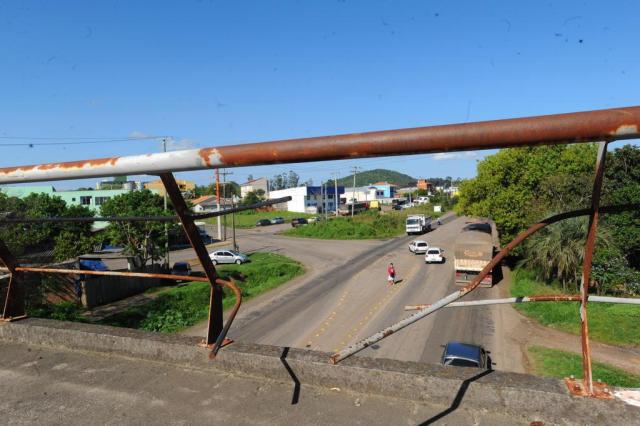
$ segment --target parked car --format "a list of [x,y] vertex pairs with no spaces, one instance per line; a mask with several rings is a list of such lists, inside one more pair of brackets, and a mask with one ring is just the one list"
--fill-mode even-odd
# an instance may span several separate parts
[[[173,264],[173,268],[171,268],[171,275],[191,275],[191,264],[190,266],[188,262],[177,262]],[[176,284],[182,281],[175,281]]]
[[189,263],[187,262],[175,262],[171,270],[171,274],[174,275],[191,275],[191,267]]
[[295,218],[291,220],[291,223],[292,227],[295,227],[307,224],[308,222],[306,218]]
[[275,217],[271,219],[270,223],[273,224],[284,224],[285,222],[284,218],[280,217]]
[[427,242],[422,240],[414,240],[416,241],[412,241],[409,245],[409,251],[415,254],[421,254],[426,253],[429,246]]
[[81,270],[102,271],[108,271],[109,269],[103,261],[99,259],[79,259],[79,265]]
[[401,204],[394,204],[392,207],[393,210],[401,210],[403,209],[403,205]]
[[260,219],[256,222],[256,226],[267,226],[272,224],[272,222],[268,219]]
[[318,216],[314,216],[307,219],[308,224],[309,223],[314,223],[318,222],[322,220],[322,217]]
[[214,265],[217,264],[231,264],[229,263],[241,264],[249,261],[249,257],[244,254],[230,250],[218,250],[210,253],[210,257]]
[[441,360],[441,364],[447,366],[474,367],[484,369],[491,369],[491,361],[487,351],[481,346],[453,341],[452,341],[445,344]]
[[426,251],[425,258],[425,263],[444,263],[445,259],[443,255],[444,251],[445,250],[435,247],[431,247]]

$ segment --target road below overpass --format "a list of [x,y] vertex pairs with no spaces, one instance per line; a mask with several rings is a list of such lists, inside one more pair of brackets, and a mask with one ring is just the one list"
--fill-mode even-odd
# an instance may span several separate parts
[[[242,251],[269,251],[284,254],[302,262],[308,270],[308,274],[245,305],[229,333],[236,340],[333,352],[398,321],[412,313],[404,311],[404,305],[411,304],[432,303],[460,288],[454,282],[453,255],[454,241],[465,223],[465,218],[450,217],[430,233],[420,236],[403,236],[386,240],[353,241],[317,240],[286,237],[278,234],[286,225],[238,231],[238,241]],[[497,369],[519,372],[525,371],[519,346],[505,340],[504,330],[508,327],[508,315],[502,315],[509,306],[485,306],[481,307],[443,309],[361,352],[364,356],[389,358],[408,361],[439,362],[442,344],[454,340],[484,345],[489,350]],[[410,253],[407,245],[414,239],[424,239],[432,246],[444,248],[447,261],[443,264],[425,264],[423,256]],[[502,282],[490,289],[479,288],[463,300],[498,298]],[[387,286],[386,268],[391,261],[396,266],[399,282],[393,286]],[[190,334],[204,335],[204,324],[188,330]]]

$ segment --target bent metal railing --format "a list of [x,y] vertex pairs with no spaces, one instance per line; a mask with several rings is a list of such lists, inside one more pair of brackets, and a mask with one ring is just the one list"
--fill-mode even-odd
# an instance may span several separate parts
[[[230,324],[223,326],[220,285],[227,285],[236,293],[237,303],[233,315],[238,311],[241,296],[237,286],[220,280],[195,227],[194,219],[180,193],[172,172],[246,166],[333,160],[385,156],[577,143],[599,142],[591,208],[563,214],[541,221],[519,235],[499,252],[490,263],[469,285],[410,316],[402,321],[333,355],[330,360],[335,363],[406,326],[448,305],[477,288],[480,282],[509,252],[526,238],[549,224],[571,217],[589,215],[589,228],[586,241],[580,296],[568,296],[580,300],[581,333],[584,377],[584,387],[573,391],[590,396],[602,395],[593,387],[588,332],[587,307],[591,265],[599,214],[628,210],[639,205],[599,207],[607,144],[615,140],[640,138],[640,106],[622,108],[502,120],[287,140],[226,146],[162,153],[13,167],[0,168],[0,184],[76,179],[137,174],[156,174],[160,176],[178,216],[211,286],[209,326],[205,343],[213,345],[212,358],[223,343]],[[5,244],[0,240],[0,257],[10,275],[2,313],[4,321],[25,317],[24,292],[21,274],[27,272],[64,273],[20,266]],[[153,273],[138,276],[154,277]]]

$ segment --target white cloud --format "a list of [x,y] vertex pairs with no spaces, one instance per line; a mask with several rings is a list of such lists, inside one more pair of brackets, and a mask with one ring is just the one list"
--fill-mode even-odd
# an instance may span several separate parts
[[433,159],[438,161],[445,160],[469,160],[479,158],[476,152],[466,151],[468,152],[448,152],[438,153],[433,155]]
[[137,130],[133,130],[135,131],[130,132],[129,137],[132,138],[145,138],[149,137],[149,135],[143,132]]
[[170,136],[167,140],[167,150],[170,151],[181,150],[192,149],[198,146],[196,141],[192,139],[187,138],[175,139]]
[[[166,138],[167,147],[167,151],[171,151],[191,149],[195,148],[198,144],[195,140],[187,138],[181,138],[177,139],[168,135]],[[153,136],[140,130],[135,130],[129,133],[129,138],[148,139],[157,139],[161,151],[163,148],[163,136]]]

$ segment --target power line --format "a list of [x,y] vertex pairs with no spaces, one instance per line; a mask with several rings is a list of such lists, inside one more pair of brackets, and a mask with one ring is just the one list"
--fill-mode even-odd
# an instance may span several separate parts
[[0,139],[7,140],[59,140],[59,142],[10,142],[8,143],[0,142],[0,147],[5,146],[26,146],[31,148],[35,146],[49,146],[72,145],[95,144],[100,144],[124,142],[139,141],[157,141],[167,137],[159,136],[131,137],[123,138],[47,138],[3,136],[0,136]]
[[156,136],[152,135],[146,136],[137,136],[115,137],[45,137],[23,136],[13,136],[1,135],[0,139],[30,140],[78,140],[82,141],[89,140],[104,140],[109,141],[114,140],[118,141],[123,140],[146,139],[156,139],[167,138],[171,136]]

